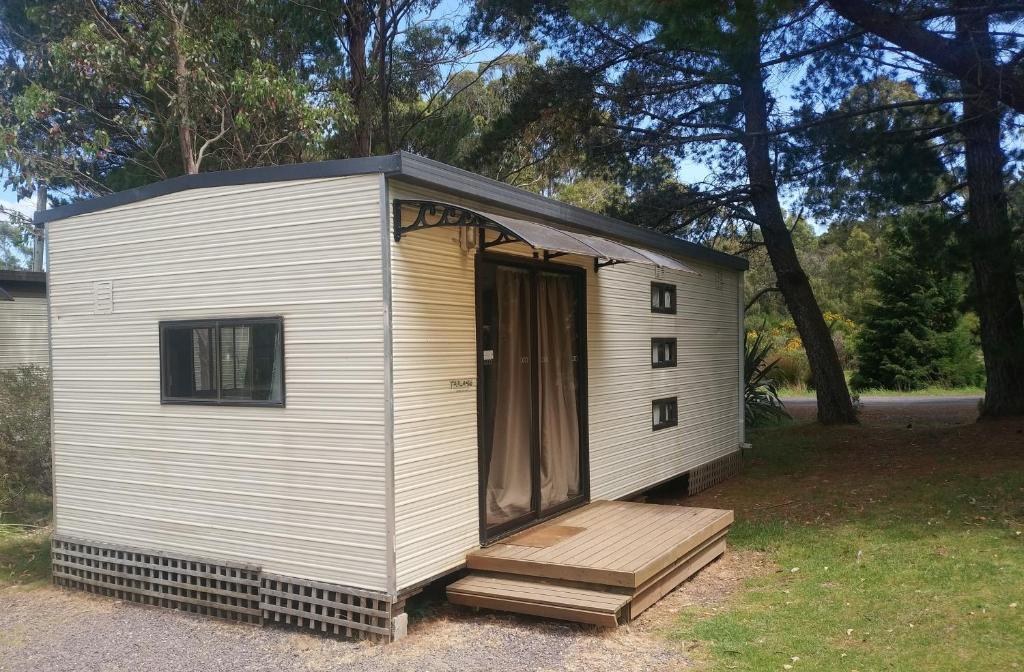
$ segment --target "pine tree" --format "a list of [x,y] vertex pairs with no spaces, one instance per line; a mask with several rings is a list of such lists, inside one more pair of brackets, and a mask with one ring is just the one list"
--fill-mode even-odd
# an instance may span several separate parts
[[965,294],[966,282],[964,273],[951,270],[953,221],[937,209],[921,212],[909,211],[895,220],[885,234],[887,252],[874,271],[873,284],[878,297],[868,305],[863,326],[857,341],[858,369],[851,382],[855,389],[877,388],[911,390],[932,386],[960,387],[983,383],[983,369],[973,335],[960,309]]

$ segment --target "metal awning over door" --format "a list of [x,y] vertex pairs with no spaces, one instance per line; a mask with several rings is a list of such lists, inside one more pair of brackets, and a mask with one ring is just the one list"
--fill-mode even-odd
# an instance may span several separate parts
[[[481,249],[488,249],[513,242],[520,242],[544,254],[546,259],[564,255],[577,255],[595,259],[595,269],[615,263],[637,263],[656,266],[699,276],[697,271],[677,259],[643,248],[592,235],[568,231],[537,222],[529,221],[432,200],[408,200],[396,199],[393,204],[394,238],[398,243],[405,234],[420,230],[442,227],[474,228],[479,230],[479,244]],[[494,232],[494,237],[488,240],[487,231]]]

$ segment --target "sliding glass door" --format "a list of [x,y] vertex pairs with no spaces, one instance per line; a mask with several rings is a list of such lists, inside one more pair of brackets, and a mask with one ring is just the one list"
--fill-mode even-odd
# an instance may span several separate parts
[[483,260],[478,266],[478,338],[480,373],[480,420],[481,526],[485,540],[523,526],[586,499],[581,408],[583,382],[582,331],[583,275],[547,266]]

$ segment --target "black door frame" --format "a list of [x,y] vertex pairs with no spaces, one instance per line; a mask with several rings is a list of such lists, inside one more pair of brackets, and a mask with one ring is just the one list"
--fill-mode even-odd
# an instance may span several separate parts
[[[487,544],[587,503],[590,498],[590,486],[588,422],[586,289],[587,269],[579,266],[553,263],[533,258],[489,252],[477,252],[475,260],[475,301],[476,323],[478,460],[478,507],[481,545]],[[576,285],[576,323],[578,361],[577,366],[577,406],[578,414],[580,494],[545,511],[540,511],[540,428],[537,419],[539,415],[539,372],[536,366],[531,367],[532,403],[531,444],[531,509],[528,514],[496,526],[487,527],[486,519],[487,463],[490,437],[486,437],[484,369],[481,334],[483,323],[481,274],[484,265],[505,266],[524,268],[535,274],[542,271],[553,272],[573,277]],[[533,324],[531,330],[531,362],[538,362],[538,325]],[[531,305],[536,320],[537,284],[534,280]]]

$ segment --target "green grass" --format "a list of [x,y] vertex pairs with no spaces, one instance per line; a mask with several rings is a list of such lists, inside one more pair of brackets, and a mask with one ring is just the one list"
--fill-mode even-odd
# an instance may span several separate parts
[[[940,387],[929,387],[924,389],[908,391],[881,389],[871,389],[861,390],[856,393],[860,396],[926,397],[941,396],[984,396],[984,389],[979,387],[944,388]],[[814,398],[815,391],[804,387],[784,387],[779,389],[780,397],[797,398]]]
[[49,498],[42,496],[34,496],[29,498],[24,510],[13,513],[5,513],[0,519],[0,587],[15,585],[32,586],[48,581],[50,574],[50,530],[48,526],[51,506]]
[[[957,476],[944,469],[898,476],[882,491],[876,486],[850,492],[825,476],[824,486],[803,486],[797,511],[780,507],[744,517],[741,511],[730,535],[731,548],[763,551],[778,571],[752,579],[723,609],[706,618],[699,609],[684,613],[670,636],[698,642],[711,670],[920,671],[1024,669],[1024,469],[1017,467],[995,474]],[[753,441],[760,458],[744,477],[748,485],[761,479],[768,488],[808,483],[817,476],[811,462],[822,457],[831,433],[782,427],[755,433]]]

